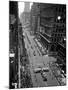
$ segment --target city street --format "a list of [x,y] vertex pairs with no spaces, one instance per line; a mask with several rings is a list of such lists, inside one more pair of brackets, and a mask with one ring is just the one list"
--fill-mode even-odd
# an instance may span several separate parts
[[56,59],[52,57],[50,57],[47,55],[42,55],[37,45],[34,40],[34,36],[31,36],[29,31],[26,27],[26,29],[24,29],[24,33],[25,39],[24,38],[25,43],[25,47],[26,47],[29,59],[30,65],[30,69],[32,81],[34,87],[38,87],[51,86],[57,86],[60,84],[58,82],[52,73],[52,72],[49,67],[49,72],[46,72],[47,77],[47,81],[43,81],[43,79],[41,75],[41,73],[35,73],[34,70],[35,69],[40,66],[41,67],[48,67],[49,66],[49,62],[54,61],[56,61]]
[[25,88],[40,87],[59,86],[65,86],[66,84],[66,4],[56,4],[44,3],[26,2],[10,1],[9,4],[9,87],[10,89],[19,88]]

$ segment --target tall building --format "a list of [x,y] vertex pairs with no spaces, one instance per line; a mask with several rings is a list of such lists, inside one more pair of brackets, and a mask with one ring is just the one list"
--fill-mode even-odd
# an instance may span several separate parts
[[38,19],[40,11],[38,10],[40,10],[38,6],[38,3],[33,3],[30,14],[30,20],[31,30],[33,34],[36,34],[37,29],[39,25],[38,26],[39,22],[38,24]]
[[20,19],[22,23],[23,27],[24,26],[27,24],[29,24],[30,20],[30,3],[29,2],[25,2],[25,6],[24,4],[25,8],[24,6],[24,11],[21,15],[21,19]]
[[[9,88],[11,89],[15,88],[13,84],[14,83],[18,83],[18,74],[17,76],[18,70],[18,3],[15,1],[10,1],[9,4],[9,54],[10,52],[9,57]],[[12,57],[11,54],[15,55]]]
[[25,2],[24,12],[30,12],[30,2]]

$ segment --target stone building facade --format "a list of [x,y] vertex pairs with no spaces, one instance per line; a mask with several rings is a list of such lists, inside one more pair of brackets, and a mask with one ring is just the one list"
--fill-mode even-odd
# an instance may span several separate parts
[[[66,5],[58,4],[52,4],[38,3],[34,3],[31,10],[31,29],[34,34],[39,38],[40,38],[41,42],[43,43],[47,50],[49,54],[53,55],[56,54],[57,56],[57,61],[59,57],[60,58],[59,60],[60,62],[62,61],[66,62]],[[63,61],[61,58],[60,57],[63,57]]]

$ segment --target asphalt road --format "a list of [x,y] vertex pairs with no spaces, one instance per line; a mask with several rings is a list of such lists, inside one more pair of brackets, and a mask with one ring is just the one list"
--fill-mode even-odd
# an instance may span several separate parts
[[53,86],[59,86],[59,84],[55,77],[54,76],[50,68],[48,73],[47,71],[46,73],[47,77],[47,81],[43,81],[43,79],[40,73],[34,73],[34,69],[38,67],[38,66],[45,67],[49,66],[48,62],[49,63],[51,61],[55,61],[56,59],[52,57],[50,57],[47,55],[42,55],[38,47],[37,46],[37,45],[34,40],[34,38],[33,40],[34,36],[31,36],[28,30],[24,30],[25,36],[25,40],[24,38],[25,43],[25,47],[26,47],[29,59],[30,64],[30,68],[31,76],[33,84],[33,87],[40,87]]

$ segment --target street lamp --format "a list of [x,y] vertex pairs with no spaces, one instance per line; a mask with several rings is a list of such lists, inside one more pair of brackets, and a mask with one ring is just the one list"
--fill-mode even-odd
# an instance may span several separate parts
[[61,18],[61,16],[58,16],[57,19],[60,20]]
[[66,41],[66,38],[64,38],[64,41]]

